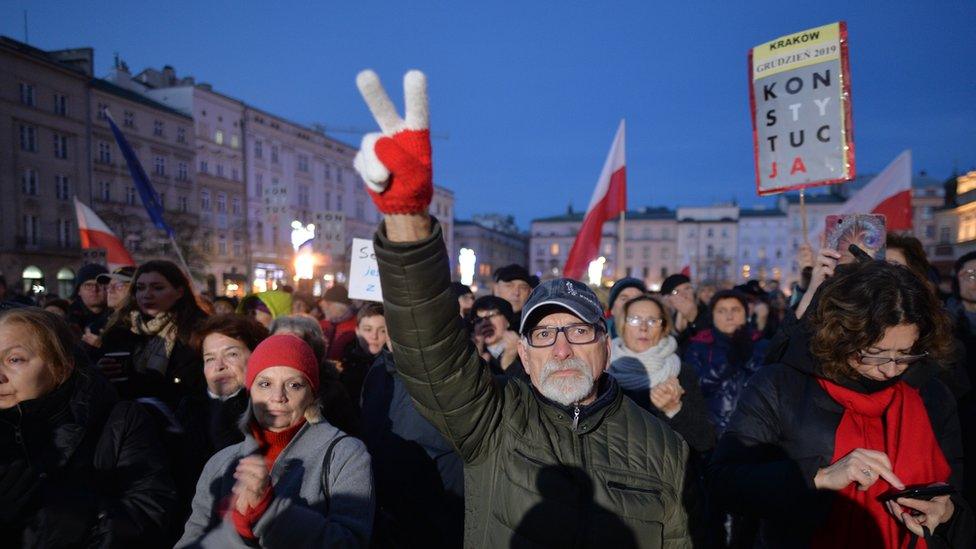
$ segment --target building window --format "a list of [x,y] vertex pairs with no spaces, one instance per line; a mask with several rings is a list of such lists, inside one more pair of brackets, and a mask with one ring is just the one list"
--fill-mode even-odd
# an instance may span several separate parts
[[62,116],[66,116],[66,96],[62,94],[55,93],[53,97],[53,110],[55,114]]
[[264,228],[263,223],[259,221],[260,222],[256,222],[255,227],[256,239],[256,243],[263,246],[264,240]]
[[255,196],[259,197],[259,198],[263,196],[263,174],[257,173],[255,180]]
[[111,145],[107,142],[103,141],[99,141],[98,146],[98,162],[106,164],[110,164],[112,162],[111,153]]
[[305,173],[309,172],[308,163],[308,157],[305,155],[298,155],[298,171]]
[[35,95],[34,86],[23,82],[20,82],[20,100],[22,104],[33,107],[35,104]]
[[202,244],[203,250],[208,253],[212,251],[212,247],[211,236],[209,233],[205,233]]
[[59,174],[55,176],[56,190],[56,195],[59,200],[65,201],[69,199],[70,193],[70,185],[68,176]]
[[210,211],[211,207],[211,195],[209,189],[201,189],[200,193],[201,205],[201,211]]
[[218,255],[227,255],[227,246],[226,235],[221,234],[218,238]]
[[237,168],[232,168],[232,174],[231,176],[232,180],[237,181],[239,180],[239,172]]
[[219,213],[226,213],[227,209],[227,196],[225,192],[218,192],[216,196],[216,211]]
[[153,126],[153,135],[157,137],[163,137],[163,122],[155,119]]
[[337,166],[336,169],[336,181],[340,183],[344,182],[343,181],[343,171],[342,167]]
[[216,167],[216,175],[219,177],[223,177],[224,175],[223,165],[217,162]]
[[233,254],[235,257],[239,257],[243,256],[243,243],[239,240],[235,240],[233,243]]
[[154,159],[154,170],[155,174],[161,176],[165,176],[165,158],[161,156],[156,156]]
[[330,180],[331,178],[331,165],[325,162],[324,167],[324,175],[326,180]]
[[927,225],[925,228],[925,237],[929,239],[931,239],[935,237],[935,226],[933,225]]
[[39,221],[38,216],[31,214],[23,215],[25,243],[28,245],[37,245],[39,240]]
[[559,255],[559,248],[560,248],[558,243],[552,243],[550,246],[550,255],[555,256]]
[[222,145],[224,141],[224,135],[222,130],[215,130],[214,140],[218,145]]
[[199,172],[202,173],[208,173],[208,162],[205,160],[201,160],[199,166]]
[[300,184],[297,190],[298,205],[302,207],[309,207],[309,189],[308,185]]
[[279,153],[278,146],[276,145],[272,145],[271,148],[271,162],[274,163],[278,163],[279,159]]
[[186,136],[186,129],[182,127],[178,127],[180,128],[177,128],[177,142],[181,144],[185,144],[187,143]]
[[708,228],[706,234],[707,237],[713,237],[714,235],[714,229],[712,228]]
[[186,162],[178,162],[178,170],[177,179],[180,181],[188,181],[188,166]]
[[20,147],[22,151],[37,152],[36,129],[34,126],[24,125],[20,125]]
[[254,152],[255,158],[261,159],[263,156],[263,144],[261,140],[256,140],[254,146]]
[[134,187],[128,185],[126,192],[126,203],[131,206],[134,206],[136,203],[136,191]]
[[343,209],[343,196],[340,192],[340,194],[337,194],[336,201],[336,210],[338,211],[342,211]]
[[712,258],[714,255],[714,249],[713,245],[709,244],[707,248],[706,254],[708,258]]
[[939,238],[939,242],[944,244],[946,243],[950,243],[950,227],[940,227]]
[[111,182],[107,181],[99,181],[99,193],[100,197],[103,202],[111,202]]
[[331,208],[331,192],[327,190],[324,194],[324,206],[326,210],[330,210]]
[[71,219],[59,218],[57,222],[58,242],[60,247],[66,248],[71,246],[72,224]]
[[104,103],[98,103],[97,108],[97,120],[103,120],[107,119],[106,112],[108,108],[108,105]]
[[54,143],[54,154],[56,158],[67,159],[68,157],[68,137],[65,135],[55,133],[53,137]]
[[231,138],[231,147],[235,149],[239,148],[239,139],[238,135],[232,133]]
[[241,215],[242,211],[242,202],[240,196],[234,196],[231,201],[232,207],[232,213],[235,215]]
[[188,213],[188,200],[186,196],[179,196],[178,199],[178,205],[180,213]]
[[22,191],[24,195],[37,196],[37,172],[30,168],[26,168],[23,173],[22,178]]
[[134,112],[130,111],[124,111],[123,116],[123,123],[125,127],[134,128]]

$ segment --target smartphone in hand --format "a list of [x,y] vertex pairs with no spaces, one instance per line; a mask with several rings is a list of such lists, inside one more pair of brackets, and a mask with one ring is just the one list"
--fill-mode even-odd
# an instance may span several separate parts
[[933,484],[931,485],[916,485],[908,486],[903,490],[892,490],[887,492],[878,497],[882,501],[895,500],[899,498],[905,498],[923,500],[930,500],[937,496],[950,495],[957,491],[949,484]]
[[843,215],[830,215],[826,217],[825,228],[825,246],[841,253],[840,264],[852,263],[857,259],[849,249],[852,245],[856,246],[867,255],[876,260],[884,260],[886,244],[886,219],[884,215],[876,214],[847,214]]

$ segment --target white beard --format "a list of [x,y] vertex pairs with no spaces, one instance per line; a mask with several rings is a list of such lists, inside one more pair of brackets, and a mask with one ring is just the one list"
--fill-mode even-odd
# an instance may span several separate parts
[[[570,406],[586,398],[592,392],[594,384],[593,374],[587,363],[578,357],[574,357],[562,361],[552,360],[546,363],[539,375],[539,383],[537,388],[542,395],[549,399],[565,406]],[[557,378],[551,378],[552,374],[557,371],[566,369],[575,370],[578,374],[573,376],[561,376]]]

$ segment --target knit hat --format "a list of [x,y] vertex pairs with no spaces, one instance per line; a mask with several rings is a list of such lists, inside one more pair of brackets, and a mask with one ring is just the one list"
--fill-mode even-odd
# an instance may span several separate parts
[[637,288],[643,293],[647,293],[647,288],[643,281],[639,279],[631,277],[625,277],[616,281],[609,291],[608,309],[612,309],[617,298],[622,291],[627,288]]
[[690,283],[691,281],[689,277],[683,274],[678,273],[668,276],[663,282],[660,291],[662,295],[668,295],[679,286],[685,283]]
[[460,282],[455,281],[451,283],[451,289],[455,296],[459,298],[464,295],[473,294],[473,293],[470,287]]
[[495,282],[509,282],[515,280],[521,280],[526,282],[532,288],[536,287],[539,283],[538,278],[530,274],[525,267],[517,264],[510,264],[496,269],[493,276]]
[[325,292],[323,299],[327,301],[347,304],[351,304],[348,293],[348,289],[342,284],[335,284]]
[[293,368],[305,376],[311,384],[313,393],[317,394],[319,390],[319,368],[314,353],[309,345],[301,339],[293,335],[287,334],[279,334],[270,336],[257,345],[248,360],[246,368],[246,386],[249,391],[258,374],[265,369],[278,366]]
[[108,273],[108,270],[104,265],[90,263],[81,267],[78,271],[75,278],[75,284],[74,295],[77,295],[80,286],[86,282],[96,279],[99,275]]
[[476,317],[478,312],[482,310],[496,310],[507,319],[511,328],[515,329],[514,322],[515,314],[511,305],[507,300],[493,295],[486,295],[475,300],[469,313],[473,318]]

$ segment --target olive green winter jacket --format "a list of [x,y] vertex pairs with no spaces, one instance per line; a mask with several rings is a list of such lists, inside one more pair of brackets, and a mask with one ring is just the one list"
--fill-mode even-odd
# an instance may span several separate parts
[[433,221],[433,235],[416,243],[393,243],[385,238],[385,225],[381,225],[375,239],[387,323],[397,369],[418,409],[456,448],[465,463],[465,545],[471,547],[691,547],[682,497],[688,447],[677,434],[624,396],[610,376],[602,376],[597,402],[581,408],[568,408],[547,400],[534,390],[527,379],[495,380],[480,360],[461,323],[457,301],[450,288],[450,269],[439,223]]

